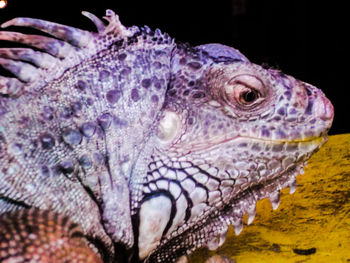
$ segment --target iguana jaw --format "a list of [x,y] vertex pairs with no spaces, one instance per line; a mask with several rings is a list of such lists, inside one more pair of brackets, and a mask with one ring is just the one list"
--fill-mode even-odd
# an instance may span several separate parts
[[173,146],[175,150],[176,149],[180,149],[185,152],[187,151],[194,152],[206,151],[210,150],[210,148],[219,146],[223,148],[223,145],[232,143],[237,142],[244,142],[268,144],[272,146],[275,145],[295,145],[301,147],[318,147],[318,145],[322,146],[327,140],[327,134],[318,137],[314,136],[312,137],[292,139],[290,140],[268,139],[255,137],[243,136],[238,135],[233,137],[222,139],[213,137],[211,140],[204,141],[200,143],[189,143],[183,144],[179,143]]
[[[223,208],[217,216],[212,218],[207,221],[207,225],[213,225],[222,224],[222,229],[225,230],[229,225],[233,225],[236,235],[239,235],[243,229],[243,219],[244,215],[248,215],[246,224],[248,225],[252,223],[255,217],[256,211],[256,205],[258,201],[267,198],[270,200],[273,210],[277,210],[280,204],[280,191],[286,188],[290,189],[290,194],[293,194],[296,190],[296,178],[298,174],[304,174],[304,164],[296,164],[295,166],[269,180],[263,182],[249,187],[244,190],[236,196],[230,201],[230,204]],[[224,243],[226,236],[226,231],[219,231],[211,234],[209,240],[205,245],[211,250],[215,250]]]
[[[275,174],[272,179],[266,180],[255,185],[249,186],[236,195],[221,209],[210,214],[210,216],[200,223],[189,227],[179,235],[173,235],[163,240],[157,248],[157,252],[149,256],[147,262],[152,262],[156,259],[163,259],[167,250],[172,247],[177,247],[182,240],[189,240],[201,237],[196,246],[205,246],[210,250],[215,250],[222,245],[225,241],[229,225],[233,225],[236,235],[239,235],[243,229],[243,218],[247,213],[247,225],[251,224],[255,218],[256,210],[256,205],[258,201],[269,197],[273,210],[278,209],[280,202],[280,190],[290,187],[290,195],[296,191],[296,178],[298,174],[304,174],[303,168],[306,161],[311,155],[310,153],[297,163],[291,167],[279,174]],[[179,255],[187,253],[187,254],[196,249],[194,246],[185,246],[173,253]]]
[[[213,146],[204,148],[192,146],[191,151],[186,153],[190,155],[194,154],[200,156],[205,153],[215,152],[222,153],[222,149],[237,148],[240,143],[247,142],[274,145],[276,146],[283,145],[284,149],[280,153],[275,152],[276,155],[280,154],[280,167],[258,181],[250,183],[250,178],[246,184],[239,185],[240,176],[236,177],[238,187],[233,190],[232,194],[225,199],[224,204],[211,212],[209,217],[197,218],[198,221],[189,221],[187,226],[183,226],[184,231],[175,230],[174,233],[169,232],[160,242],[156,248],[157,254],[150,254],[150,261],[155,259],[162,260],[162,252],[172,247],[177,247],[180,240],[189,240],[201,237],[200,243],[196,243],[196,246],[205,246],[213,250],[222,245],[225,239],[229,224],[234,226],[236,234],[241,233],[243,226],[242,219],[245,214],[248,214],[248,224],[253,222],[255,215],[255,209],[257,201],[265,198],[269,198],[274,210],[278,208],[279,204],[279,190],[290,187],[290,193],[294,193],[296,189],[296,177],[299,173],[303,174],[303,166],[313,153],[319,149],[327,140],[327,135],[319,137],[312,137],[304,139],[289,141],[275,140],[277,141],[250,138],[246,137],[239,137],[229,140],[224,140],[220,143]],[[226,170],[224,160],[221,164],[220,155],[218,159],[214,158],[210,161],[215,167],[221,167],[222,171]],[[296,159],[291,163],[284,163],[282,159],[289,156],[295,156]],[[290,145],[297,147],[299,153],[285,151]],[[178,251],[175,253],[184,254],[196,248],[186,246],[187,251]],[[208,160],[209,153],[205,158]],[[292,146],[291,149],[296,149]]]

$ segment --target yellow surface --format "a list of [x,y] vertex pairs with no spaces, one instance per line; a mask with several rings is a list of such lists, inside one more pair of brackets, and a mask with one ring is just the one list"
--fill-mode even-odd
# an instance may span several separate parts
[[[279,262],[283,263],[300,262],[315,262],[319,263],[328,262],[350,262],[350,134],[329,136],[329,140],[308,162],[308,166],[305,170],[305,174],[297,176],[297,190],[293,195],[289,195],[289,189],[282,190],[280,207],[276,211],[272,210],[271,205],[267,199],[258,202],[256,219],[249,227],[245,224],[242,232],[239,236],[235,236],[234,231],[230,229],[225,244],[214,252],[202,248],[189,257],[189,263],[196,263],[203,262],[211,256],[216,255],[224,255],[233,259],[238,263],[257,262]],[[308,255],[295,254],[294,249],[308,250],[315,253]]]

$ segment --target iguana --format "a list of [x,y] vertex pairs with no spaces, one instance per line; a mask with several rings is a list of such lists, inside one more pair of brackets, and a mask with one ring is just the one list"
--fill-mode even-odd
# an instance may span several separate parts
[[242,231],[242,216],[248,213],[248,225],[254,220],[256,201],[269,197],[275,210],[279,204],[279,190],[289,187],[292,193],[296,188],[296,176],[302,172],[305,161],[326,142],[334,114],[332,104],[318,88],[275,70],[254,64],[236,49],[219,44],[207,44],[194,47],[189,44],[180,43],[158,29],[152,30],[148,27],[124,27],[113,11],[107,10],[104,22],[89,12],[82,12],[97,26],[97,32],[91,32],[43,20],[30,18],[15,18],[1,25],[3,29],[12,26],[29,27],[43,31],[49,35],[31,35],[8,31],[0,31],[0,39],[25,44],[30,48],[0,48],[0,64],[13,75],[0,77],[0,262],[73,262],[172,262],[203,245],[212,250],[223,244],[229,225],[233,225],[237,235]]

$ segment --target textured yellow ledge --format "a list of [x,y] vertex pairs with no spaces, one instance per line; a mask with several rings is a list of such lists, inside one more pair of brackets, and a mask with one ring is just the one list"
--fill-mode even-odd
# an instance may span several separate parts
[[249,226],[245,225],[243,230],[239,236],[235,236],[234,231],[230,228],[225,244],[220,248],[213,252],[203,249],[198,250],[189,259],[189,263],[196,263],[203,262],[213,255],[225,255],[239,263],[262,262],[292,263],[297,262],[315,262],[320,263],[327,262],[350,262],[350,134],[329,136],[329,141],[308,162],[308,166],[305,170],[305,174],[297,176],[297,191],[291,196],[288,189],[282,190],[280,207],[276,211],[272,211],[271,205],[267,199],[258,202],[256,220]]

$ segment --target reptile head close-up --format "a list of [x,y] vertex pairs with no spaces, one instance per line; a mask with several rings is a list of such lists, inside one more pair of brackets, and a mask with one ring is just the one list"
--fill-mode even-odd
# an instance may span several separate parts
[[204,245],[211,249],[215,249],[223,243],[230,224],[234,226],[236,234],[240,233],[243,227],[242,218],[248,212],[248,225],[254,220],[256,202],[263,198],[269,198],[275,210],[279,205],[279,190],[289,187],[292,194],[296,189],[296,176],[303,173],[303,165],[327,140],[327,133],[331,126],[334,114],[332,104],[319,89],[276,70],[263,68],[250,62],[238,50],[218,44],[209,44],[193,48],[181,46],[175,51],[172,61],[172,75],[166,95],[163,112],[158,131],[159,143],[152,157],[144,190],[145,198],[140,215],[141,220],[139,242],[141,258],[153,249],[158,248],[151,257],[161,261],[169,257],[168,251],[174,251],[173,255],[184,253]]
[[207,44],[194,47],[177,41],[158,29],[153,31],[148,27],[124,27],[112,10],[106,10],[105,22],[90,13],[83,12],[96,26],[98,32],[91,32],[43,20],[31,18],[14,18],[0,27],[23,26],[40,30],[49,35],[29,35],[5,30],[0,32],[0,40],[16,42],[32,47],[0,47],[0,65],[13,75],[0,77],[0,262],[10,262],[33,259],[37,262],[65,262],[79,259],[94,262],[173,262],[204,245],[212,251],[223,244],[230,224],[238,235],[243,229],[243,216],[248,214],[247,225],[253,222],[258,200],[269,198],[274,210],[279,206],[281,189],[289,188],[292,194],[296,189],[296,176],[303,173],[303,165],[327,140],[327,133],[332,124],[334,113],[332,104],[318,88],[273,69],[254,64],[236,49],[219,44]]

